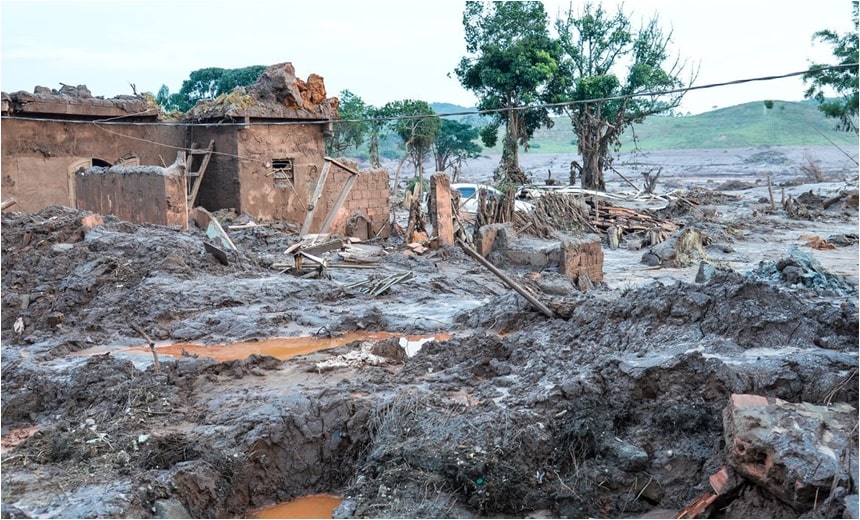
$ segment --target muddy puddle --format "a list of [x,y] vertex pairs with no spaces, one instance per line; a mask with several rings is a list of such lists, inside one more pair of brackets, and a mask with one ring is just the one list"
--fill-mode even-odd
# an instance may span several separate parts
[[[310,337],[272,338],[223,344],[205,345],[189,343],[157,344],[155,348],[159,355],[180,358],[184,356],[196,356],[213,358],[217,362],[245,359],[252,355],[267,355],[283,360],[322,350],[344,346],[356,341],[377,341],[398,336],[400,345],[410,357],[419,351],[423,344],[432,340],[443,341],[451,338],[451,334],[417,335],[403,335],[399,333],[380,331],[354,331],[331,337]],[[85,356],[103,354],[108,352],[150,355],[150,349],[144,346],[139,347],[127,347],[116,350],[101,348],[89,349],[76,353]]]
[[341,503],[342,499],[338,496],[325,494],[320,494],[296,498],[291,501],[267,507],[250,513],[250,518],[263,519],[271,519],[275,518],[288,519],[293,519],[302,518],[313,519],[332,518],[332,514],[335,508]]

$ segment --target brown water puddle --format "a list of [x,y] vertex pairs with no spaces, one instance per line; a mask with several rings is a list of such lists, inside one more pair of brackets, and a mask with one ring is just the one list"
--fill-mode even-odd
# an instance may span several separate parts
[[322,494],[300,497],[288,502],[266,507],[250,513],[250,518],[265,519],[278,518],[287,519],[300,518],[315,519],[332,518],[333,511],[341,502],[341,497],[330,495]]
[[[416,335],[403,335],[399,333],[376,331],[355,331],[331,338],[305,337],[285,338],[271,338],[262,340],[238,342],[229,344],[204,345],[184,343],[156,346],[157,353],[178,358],[186,354],[212,358],[219,362],[244,359],[253,354],[272,356],[282,360],[325,349],[343,346],[354,341],[376,341],[393,337],[399,337],[401,346],[405,348],[408,356],[414,355],[424,342],[432,340],[444,341],[451,338],[451,334],[439,334],[426,336]],[[132,347],[121,350],[127,352],[150,353],[149,347]],[[94,351],[88,349],[77,354],[90,355],[105,353],[104,349]]]

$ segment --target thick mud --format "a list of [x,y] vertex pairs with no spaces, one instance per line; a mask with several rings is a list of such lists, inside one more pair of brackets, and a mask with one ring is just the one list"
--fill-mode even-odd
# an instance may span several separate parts
[[[264,506],[326,492],[343,498],[335,517],[672,517],[711,489],[709,478],[728,463],[723,414],[732,394],[750,394],[822,405],[858,403],[857,196],[823,207],[847,186],[836,182],[786,188],[789,193],[813,193],[803,207],[816,213],[813,220],[765,208],[759,193],[712,189],[697,197],[696,211],[665,206],[663,216],[709,235],[706,265],[654,268],[640,262],[646,250],[605,248],[605,283],[583,294],[554,272],[507,265],[508,272],[558,314],[550,320],[457,248],[444,248],[421,255],[406,255],[397,239],[379,244],[373,269],[330,269],[331,279],[304,279],[282,272],[286,248],[299,240],[294,229],[274,223],[230,232],[239,249],[225,266],[205,251],[203,231],[132,225],[105,216],[105,225],[89,228],[83,211],[55,207],[31,214],[8,212],[2,216],[2,515],[11,518],[119,518],[248,517]],[[133,326],[141,327],[154,341],[210,345],[275,337],[338,336],[359,330],[414,335],[451,334],[450,339],[428,341],[407,357],[397,337],[356,342],[283,360],[265,354],[219,362],[199,352],[160,357],[157,367],[148,351],[128,352],[128,347],[147,344]],[[822,489],[814,504],[790,505],[757,484],[741,479],[738,485],[701,514],[708,517],[841,517],[856,508],[857,479]],[[357,281],[407,272],[415,275],[376,297],[352,288]],[[856,238],[831,249],[810,248],[800,234],[852,235]],[[856,474],[858,432],[854,424],[845,471]]]

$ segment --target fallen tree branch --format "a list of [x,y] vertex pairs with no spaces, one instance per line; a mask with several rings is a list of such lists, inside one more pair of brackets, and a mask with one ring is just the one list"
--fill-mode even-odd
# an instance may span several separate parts
[[156,374],[160,374],[160,364],[155,347],[155,343],[149,336],[142,328],[135,324],[131,324],[131,327],[143,337],[146,341],[152,353],[154,361],[154,369]]

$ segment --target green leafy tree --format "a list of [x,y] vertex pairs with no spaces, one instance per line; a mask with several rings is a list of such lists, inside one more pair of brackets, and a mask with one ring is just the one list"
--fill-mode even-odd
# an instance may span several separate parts
[[529,182],[519,165],[518,144],[527,150],[529,141],[537,128],[552,126],[552,118],[546,108],[523,108],[529,105],[555,101],[559,90],[558,78],[566,77],[562,68],[560,45],[549,35],[548,18],[542,2],[487,2],[467,1],[463,17],[467,56],[463,57],[454,71],[463,87],[475,93],[479,100],[478,109],[492,111],[493,122],[480,133],[485,146],[494,146],[499,128],[505,124],[501,163],[495,179],[504,184],[511,182],[520,184]]
[[170,94],[168,86],[162,84],[155,97],[156,102],[164,111],[169,112],[180,111],[180,108],[184,103],[180,95],[177,93]]
[[364,142],[371,130],[371,124],[368,119],[372,109],[358,96],[347,90],[340,92],[338,111],[340,119],[333,123],[333,134],[327,143],[330,153],[340,157],[351,147],[356,149]]
[[205,99],[213,99],[219,95],[231,92],[235,87],[254,85],[267,67],[262,65],[256,65],[235,69],[211,68],[200,69],[190,72],[189,79],[184,80],[178,93],[171,94],[164,84],[159,90],[155,100],[167,111],[176,111],[187,112],[198,102]]
[[[842,68],[834,69],[825,69],[826,65],[814,64],[809,68],[813,71],[803,75],[804,82],[809,84],[804,97],[818,100],[819,110],[827,116],[838,120],[838,126],[840,130],[858,133],[858,0],[853,0],[852,5],[854,31],[842,35],[830,30],[817,31],[812,38],[833,46],[833,54],[839,65],[851,65]],[[835,94],[828,97],[828,93]]]
[[390,119],[388,125],[393,132],[399,136],[403,143],[404,154],[395,173],[394,188],[396,194],[400,171],[404,162],[410,157],[415,166],[417,175],[423,186],[423,166],[424,160],[439,135],[441,124],[440,119],[426,102],[406,99],[389,103],[384,106],[381,112]]
[[[671,35],[661,31],[656,16],[639,28],[634,28],[620,7],[615,14],[609,14],[599,5],[585,3],[578,13],[571,9],[556,21],[556,28],[564,53],[573,67],[567,99],[577,103],[565,106],[563,110],[570,118],[583,164],[578,166],[583,189],[605,190],[604,171],[611,166],[612,159],[611,152],[619,150],[621,134],[635,123],[641,123],[647,116],[669,111],[680,104],[683,93],[661,95],[654,92],[678,89],[685,85],[680,77],[686,65],[678,59],[670,59],[668,52]],[[693,82],[695,74],[691,74],[689,85]]]
[[440,132],[433,147],[437,172],[446,171],[450,168],[454,170],[453,183],[458,181],[460,169],[464,161],[478,156],[483,149],[475,142],[479,137],[479,130],[471,125],[444,118],[441,122]]

